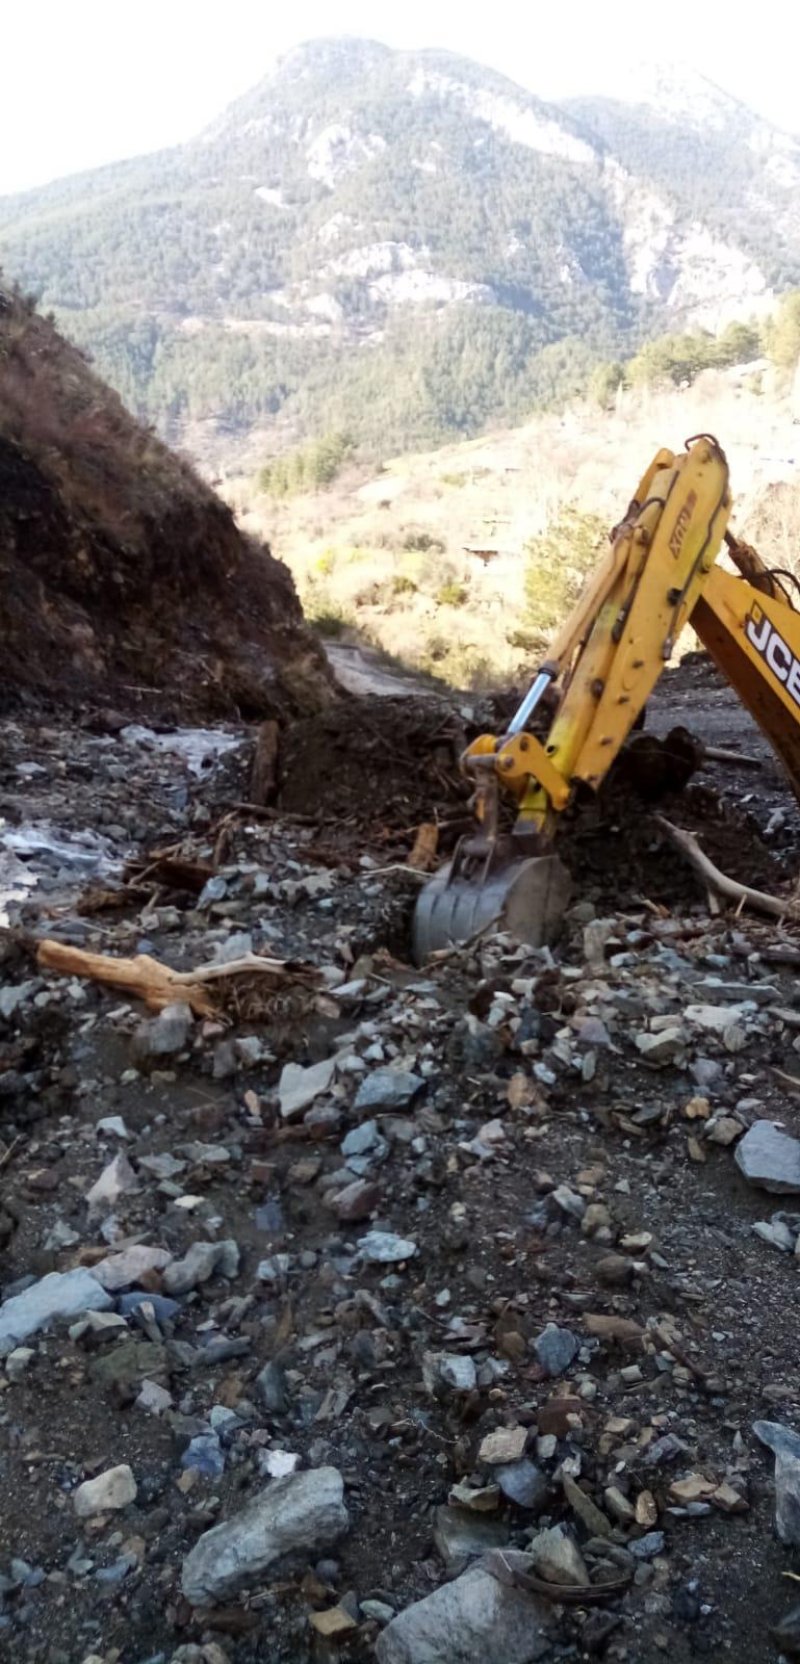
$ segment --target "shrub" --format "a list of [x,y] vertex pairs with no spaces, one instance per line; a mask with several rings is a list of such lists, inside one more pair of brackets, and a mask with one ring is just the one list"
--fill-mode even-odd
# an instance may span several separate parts
[[528,543],[524,585],[526,607],[522,623],[542,646],[562,621],[580,594],[586,576],[592,569],[607,542],[607,530],[600,517],[567,503],[546,532]]
[[446,544],[441,538],[424,530],[412,530],[407,533],[402,543],[402,548],[408,552],[429,553],[444,553],[446,549]]
[[455,607],[461,607],[468,598],[468,590],[465,585],[456,581],[449,581],[441,586],[435,596],[437,604]]

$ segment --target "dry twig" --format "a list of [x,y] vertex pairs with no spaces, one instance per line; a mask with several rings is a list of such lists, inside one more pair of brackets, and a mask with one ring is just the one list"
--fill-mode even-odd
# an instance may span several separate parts
[[654,817],[672,842],[685,856],[704,884],[720,894],[737,903],[740,910],[745,904],[758,911],[780,919],[787,917],[800,918],[800,907],[796,900],[779,898],[736,881],[720,871],[702,850],[692,834],[676,827],[665,816],[658,814]]

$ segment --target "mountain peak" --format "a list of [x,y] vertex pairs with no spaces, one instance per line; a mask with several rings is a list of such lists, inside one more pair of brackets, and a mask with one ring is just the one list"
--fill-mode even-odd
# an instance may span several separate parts
[[244,442],[252,429],[265,449],[345,430],[367,447],[404,449],[515,417],[582,388],[598,357],[631,357],[646,336],[698,324],[711,328],[769,304],[772,291],[800,281],[800,147],[694,72],[675,64],[620,72],[619,96],[549,103],[494,71],[446,51],[396,51],[376,41],[336,36],[304,43],[287,54],[197,142],[0,204],[0,257],[9,273],[35,288],[136,410],[183,444],[200,429]]

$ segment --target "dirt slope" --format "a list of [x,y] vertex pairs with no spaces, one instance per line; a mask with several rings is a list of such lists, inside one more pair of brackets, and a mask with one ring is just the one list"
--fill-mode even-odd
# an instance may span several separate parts
[[0,639],[3,645],[0,697],[6,703],[25,693],[78,700],[103,696],[128,705],[168,694],[171,709],[254,716],[315,707],[326,697],[329,679],[320,651],[306,628],[289,571],[263,547],[239,534],[230,512],[182,461],[131,418],[116,395],[92,373],[83,357],[21,298],[0,291]]

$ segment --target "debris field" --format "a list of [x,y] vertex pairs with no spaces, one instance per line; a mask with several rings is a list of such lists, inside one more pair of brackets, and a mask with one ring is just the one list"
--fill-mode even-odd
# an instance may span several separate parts
[[[412,966],[409,918],[425,870],[450,850],[468,815],[457,755],[486,714],[455,699],[350,699],[279,734],[273,724],[161,732],[85,713],[68,726],[43,709],[4,723],[0,782],[0,1651],[37,1664],[363,1664],[530,1664],[530,1660],[761,1664],[800,1656],[800,1364],[796,1317],[800,1248],[800,930],[792,908],[798,856],[796,809],[767,753],[702,664],[668,676],[655,726],[682,724],[755,755],[756,768],[706,765],[683,792],[654,805],[614,789],[571,819],[562,849],[577,886],[560,944],[536,952],[500,935]],[[657,817],[663,812],[729,876],[786,902],[780,919],[710,896]]]

